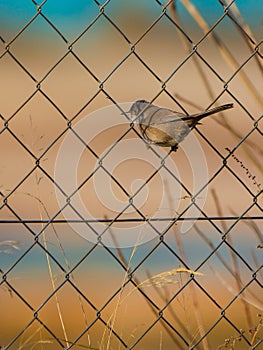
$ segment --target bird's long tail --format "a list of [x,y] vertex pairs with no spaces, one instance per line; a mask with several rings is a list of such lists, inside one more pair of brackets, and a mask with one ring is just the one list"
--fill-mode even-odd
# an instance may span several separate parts
[[231,104],[227,104],[223,105],[213,108],[201,113],[198,113],[194,115],[192,115],[192,117],[197,119],[198,120],[204,119],[203,118],[213,114],[216,113],[220,112],[227,109],[233,108],[233,103],[229,103]]

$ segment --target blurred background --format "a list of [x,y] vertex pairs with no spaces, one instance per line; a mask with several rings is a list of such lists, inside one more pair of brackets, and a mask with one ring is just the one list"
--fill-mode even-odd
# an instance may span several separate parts
[[[262,30],[261,1],[201,1],[113,0],[102,3],[95,1],[46,1],[42,3],[15,0],[11,2],[0,1],[0,71],[1,81],[0,188],[2,201],[0,215],[0,267],[1,271],[0,304],[1,310],[0,345],[10,349],[59,349],[63,348],[112,349],[132,348],[141,349],[204,349],[245,349],[262,346],[262,315],[262,201]],[[234,103],[234,109],[208,119],[194,132],[205,157],[208,176],[203,183],[206,191],[198,192],[194,187],[195,169],[183,147],[168,157],[178,170],[179,182],[161,166],[159,172],[147,159],[158,154],[158,167],[170,150],[156,147],[149,149],[116,105],[145,99],[161,106],[191,114],[223,103]],[[67,127],[70,120],[72,130],[89,115],[101,132],[96,133],[83,152],[77,170],[78,184],[85,183],[78,192],[95,221],[87,226],[90,232],[103,230],[114,236],[115,229],[130,229],[133,234],[146,235],[152,230],[155,238],[131,248],[119,248],[117,235],[110,247],[86,240],[67,223],[56,197],[55,166],[60,147],[67,134],[73,132]],[[95,184],[107,198],[109,192],[123,206],[120,212],[114,210],[114,204],[106,206],[94,185],[94,170],[107,150],[114,145],[120,154],[124,140],[133,140],[135,157],[116,162],[108,187],[104,181]],[[196,204],[202,203],[202,212],[198,212],[200,218],[186,233],[180,228],[196,193]],[[129,207],[129,194],[136,193],[142,180],[148,184],[143,205],[136,209]],[[121,124],[104,129],[108,106],[115,109]],[[164,218],[156,230],[144,220],[154,218]],[[65,155],[70,170],[74,153]],[[72,211],[72,219],[81,218]],[[92,114],[103,108],[101,114]],[[161,204],[164,195],[166,206]]]

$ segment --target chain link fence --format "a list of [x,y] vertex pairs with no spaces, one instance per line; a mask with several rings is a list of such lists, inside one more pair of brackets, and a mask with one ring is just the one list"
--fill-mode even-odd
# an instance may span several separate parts
[[[1,37],[1,162],[1,303],[1,349],[258,349],[262,346],[262,166],[261,162],[262,110],[262,45],[241,14],[238,1],[214,0],[205,7],[190,1],[150,1],[125,8],[128,4],[111,0],[101,3],[95,0],[88,3],[89,8],[73,28],[65,21],[58,24],[50,9],[51,0],[40,3],[33,0],[23,23],[13,24],[10,34],[3,25]],[[234,102],[234,110],[209,120],[192,132],[198,144],[183,145],[175,152],[147,145],[127,112],[131,103],[119,103],[141,99],[187,113],[196,112],[216,104]],[[78,194],[89,209],[89,215],[78,206]],[[116,159],[122,153],[125,166],[119,171]],[[81,156],[74,164],[74,147],[81,147]],[[78,179],[70,188],[66,183],[73,175]],[[107,193],[113,193],[119,204],[114,205]],[[131,152],[140,144],[138,157]],[[144,179],[134,186],[133,179]],[[150,165],[146,162],[151,156],[154,160]],[[43,37],[42,26],[47,32]],[[74,165],[81,167],[78,173]]]

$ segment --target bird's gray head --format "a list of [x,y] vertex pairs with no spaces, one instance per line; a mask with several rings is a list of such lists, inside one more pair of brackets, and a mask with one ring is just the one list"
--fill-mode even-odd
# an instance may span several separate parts
[[144,100],[136,100],[132,105],[129,111],[129,112],[133,118],[138,116],[139,115],[141,111],[145,110],[150,103],[148,101]]

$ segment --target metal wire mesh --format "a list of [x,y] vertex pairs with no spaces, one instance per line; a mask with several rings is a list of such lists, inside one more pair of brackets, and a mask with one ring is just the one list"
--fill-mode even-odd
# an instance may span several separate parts
[[[49,0],[38,3],[33,0],[32,15],[10,39],[1,36],[2,50],[0,63],[8,60],[17,68],[31,87],[31,93],[18,95],[1,115],[2,125],[1,131],[2,143],[9,142],[7,147],[14,147],[20,158],[20,151],[25,159],[12,164],[12,169],[7,169],[15,177],[10,188],[5,187],[4,176],[1,192],[1,222],[4,238],[0,246],[18,251],[1,264],[1,286],[5,302],[1,319],[4,328],[5,319],[11,329],[4,334],[1,343],[3,349],[51,348],[124,349],[166,348],[193,349],[238,348],[234,346],[239,340],[244,349],[259,349],[262,345],[262,316],[256,312],[262,291],[262,265],[253,252],[251,261],[230,235],[244,223],[258,243],[258,250],[262,249],[262,238],[259,224],[262,219],[262,187],[255,172],[263,173],[258,157],[263,151],[256,149],[251,136],[262,137],[262,116],[249,107],[246,95],[250,93],[253,103],[263,106],[259,91],[246,75],[246,68],[251,65],[262,72],[261,42],[257,41],[238,13],[235,2],[219,1],[217,17],[208,25],[189,1],[182,1],[202,30],[197,40],[193,39],[184,22],[180,20],[175,2],[150,1],[149,6],[155,6],[156,15],[141,29],[135,40],[130,39],[124,24],[120,25],[111,12],[114,1],[109,0],[104,3],[92,2],[96,13],[90,22],[83,20],[83,28],[70,40],[49,16],[46,10]],[[209,107],[224,97],[233,101],[249,125],[241,134],[230,128],[229,124],[220,125],[236,136],[231,148],[219,149],[203,131],[196,130],[205,147],[216,156],[220,166],[214,168],[205,184],[195,193],[167,164],[167,158],[174,156],[169,152],[163,157],[156,148],[150,146],[147,152],[153,152],[160,164],[132,194],[122,182],[105,164],[106,159],[129,133],[135,133],[137,138],[142,138],[133,123],[124,131],[117,135],[105,153],[101,154],[92,144],[87,143],[75,129],[74,124],[86,109],[103,96],[123,113],[116,91],[111,91],[111,79],[125,66],[129,59],[134,59],[151,77],[157,87],[151,97],[152,102],[164,95],[186,113],[186,103],[180,95],[175,95],[169,84],[190,61],[195,63],[209,97]],[[68,193],[56,179],[52,170],[45,162],[51,151],[56,150],[67,133],[72,133],[96,161],[96,167],[82,179],[73,192]],[[83,70],[94,86],[92,93],[76,112],[66,113],[46,87],[48,81],[69,58]],[[116,215],[96,216],[87,220],[74,204],[75,195],[89,184],[100,170],[108,176],[124,197],[126,203]],[[104,74],[90,67],[78,46],[85,35],[97,27],[101,19],[111,26],[125,46],[125,52],[108,73]],[[162,171],[169,175],[184,191],[189,203],[176,213],[151,217],[135,204],[139,193]],[[182,38],[179,51],[185,53],[164,79],[139,52],[147,37],[163,20]],[[63,45],[60,56],[47,68],[36,74],[33,66],[16,51],[16,46],[26,33],[32,30],[34,23],[40,19]],[[61,123],[43,147],[32,147],[32,143],[19,130],[19,113],[34,101],[40,109],[39,97],[55,111]],[[242,210],[232,209],[224,216],[216,191],[211,191],[217,214],[211,215],[198,204],[198,197],[225,172],[235,179],[244,196],[249,198]],[[129,225],[136,223],[144,223],[144,230],[152,230],[157,238],[148,246],[140,252],[140,256],[131,262],[116,240],[116,249],[107,246],[102,239],[117,225]],[[193,265],[178,236],[173,244],[168,236],[184,220],[195,221],[194,229],[200,240],[209,250]],[[74,258],[70,259],[70,248],[64,248],[63,237],[59,235],[70,221],[79,225],[84,224],[95,236],[95,243],[89,245]],[[228,285],[230,290],[236,288],[226,300],[210,290],[199,275],[209,266],[216,257],[233,279]],[[23,287],[22,283],[25,276],[25,269],[35,251],[45,254],[43,258],[50,274],[41,278],[45,286],[52,284],[43,296],[34,283]],[[247,48],[246,55],[239,59],[226,43],[217,30],[225,21],[236,29]],[[108,280],[103,273],[101,286],[92,274],[97,262],[95,255],[102,256],[106,267],[108,259],[122,276],[106,293]],[[231,67],[231,72],[221,72],[201,49],[211,37]],[[146,263],[157,255],[169,255],[173,268],[164,275],[146,271],[140,275]],[[48,206],[50,185],[64,197],[64,205],[50,213]],[[77,296],[79,312],[77,320],[67,329],[71,314],[65,315],[71,296],[69,290]],[[189,319],[185,320],[177,315],[178,309],[175,303],[183,304],[190,294],[193,304],[187,311]],[[122,305],[135,296],[140,301],[131,304],[136,310],[136,316],[131,316],[133,310],[128,308],[127,314],[122,309]],[[235,303],[239,302],[240,318],[250,327],[242,331],[238,318],[233,316]],[[238,94],[234,82],[241,77],[246,88],[246,94]],[[216,314],[208,321],[202,321],[199,308],[206,314],[206,308]],[[242,158],[236,155],[242,146],[246,147],[249,165]],[[254,302],[247,302],[247,293],[253,285],[256,289]],[[199,217],[186,217],[187,211],[193,207],[200,213]],[[44,197],[37,189],[45,180],[48,184]],[[63,217],[64,208],[70,208],[73,214],[71,220]],[[216,89],[211,88],[205,72],[218,84]],[[33,217],[24,215],[21,206],[33,211]],[[56,247],[49,243],[51,232],[56,236]],[[77,275],[85,267],[84,281],[78,281]],[[10,76],[9,72],[1,82],[5,90]],[[35,185],[31,192],[24,190],[24,186],[32,186],[32,178]],[[22,250],[17,241],[22,241],[25,234],[26,242]],[[216,239],[205,234],[206,230],[206,224]],[[118,314],[123,312],[125,319],[118,322]],[[17,229],[21,238],[11,239]],[[51,124],[43,122],[42,128],[52,128]],[[149,318],[139,327],[144,314]],[[231,263],[222,252],[224,249],[228,252]],[[128,209],[133,209],[134,215],[126,215]],[[98,229],[97,223],[103,223],[104,230]],[[246,278],[240,275],[243,268],[246,272]],[[68,298],[66,302],[61,300],[64,293]],[[100,295],[99,300],[94,299],[94,293]],[[164,223],[161,229],[156,225],[160,222]],[[30,129],[34,139],[35,129]],[[8,154],[8,148],[3,148],[3,152]],[[168,289],[171,283],[176,289]],[[56,308],[56,317],[51,311]],[[16,317],[15,325],[10,321]],[[157,329],[159,336],[153,332]]]

